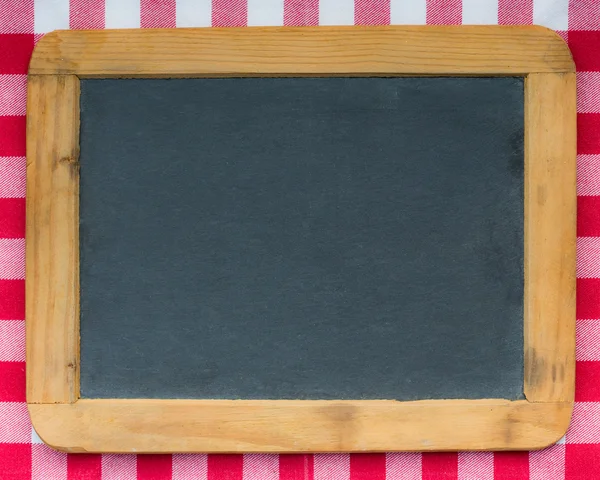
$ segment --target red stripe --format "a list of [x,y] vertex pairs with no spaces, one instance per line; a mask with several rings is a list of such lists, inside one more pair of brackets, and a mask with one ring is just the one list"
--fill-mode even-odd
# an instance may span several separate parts
[[0,402],[26,402],[25,385],[25,362],[0,362]]
[[456,480],[458,477],[458,453],[423,453],[422,458],[422,480]]
[[283,454],[279,456],[279,480],[314,480],[314,456],[311,454],[302,455],[288,454]]
[[577,154],[600,154],[600,113],[579,113],[577,116]]
[[247,26],[247,4],[246,0],[212,0],[212,27],[224,27]]
[[599,478],[600,466],[600,449],[598,444],[567,444],[565,452],[565,474],[564,478],[567,480],[596,480]]
[[390,25],[390,0],[355,0],[355,25]]
[[577,281],[576,302],[577,306],[576,308],[577,312],[576,315],[578,319],[600,319],[600,279],[592,278],[579,278]]
[[597,54],[600,50],[600,31],[579,31],[571,30],[568,34],[568,43],[572,53],[576,66],[577,71],[600,71],[600,55]]
[[319,0],[284,0],[284,26],[318,26],[319,20]]
[[175,0],[141,0],[140,7],[140,24],[142,28],[176,28],[176,4]]
[[462,0],[426,0],[426,24],[462,24]]
[[498,23],[501,25],[533,24],[533,0],[499,0],[498,5]]
[[577,235],[581,237],[587,237],[600,236],[600,196],[579,196],[577,199]]
[[350,455],[350,480],[385,480],[386,476],[386,458],[385,454],[378,453],[376,454],[354,454]]
[[[28,69],[29,62],[34,45],[34,34],[0,34],[0,74],[26,74]],[[2,129],[0,126],[0,139],[2,136]]]
[[529,478],[529,452],[494,452],[494,480],[504,480],[525,479]]
[[576,385],[575,400],[579,402],[600,402],[600,362],[592,361],[578,361],[576,364]]
[[101,465],[101,455],[97,454],[69,454],[67,457],[67,480],[101,480],[102,476]]
[[152,455],[137,455],[137,480],[171,480],[172,476],[172,455],[168,454],[156,454]]
[[0,198],[0,238],[23,238],[25,235],[25,198]]
[[25,284],[24,280],[0,280],[0,320],[24,320],[25,314]]
[[70,13],[69,20],[71,29],[103,29],[105,26],[105,0],[70,0]]
[[20,444],[0,443],[0,479],[5,480],[32,480],[32,449],[31,444]]
[[208,480],[242,480],[243,476],[243,455],[215,454],[207,455],[207,476]]
[[26,117],[24,116],[0,116],[0,156],[8,157],[15,156],[25,156],[25,147]]

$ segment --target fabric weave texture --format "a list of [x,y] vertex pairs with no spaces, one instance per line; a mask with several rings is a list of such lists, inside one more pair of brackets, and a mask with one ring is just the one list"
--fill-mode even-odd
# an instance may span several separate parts
[[[222,480],[394,480],[591,480],[600,478],[600,0],[0,0],[0,480],[178,480],[199,479]],[[27,68],[32,49],[44,33],[58,29],[149,28],[162,27],[292,25],[349,25],[405,24],[540,24],[555,30],[568,42],[577,66],[578,153],[577,328],[576,401],[571,427],[560,443],[538,452],[426,453],[280,455],[113,455],[57,453],[44,445],[31,428],[25,400],[24,256],[25,246],[25,117]]]

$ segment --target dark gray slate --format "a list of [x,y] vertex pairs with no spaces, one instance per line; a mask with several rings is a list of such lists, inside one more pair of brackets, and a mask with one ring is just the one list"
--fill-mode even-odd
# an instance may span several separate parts
[[516,78],[252,78],[236,79],[81,80],[81,392],[83,397],[326,399],[523,398],[523,81]]

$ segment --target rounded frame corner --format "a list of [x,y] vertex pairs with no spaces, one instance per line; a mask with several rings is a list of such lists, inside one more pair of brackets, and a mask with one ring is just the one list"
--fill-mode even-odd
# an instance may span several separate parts
[[29,63],[27,73],[29,75],[35,75],[41,73],[37,70],[40,70],[41,65],[37,65],[41,62],[43,65],[47,60],[48,51],[55,49],[60,40],[61,32],[64,30],[54,30],[45,34],[35,43]]
[[[27,403],[27,406],[32,426],[35,432],[45,445],[59,452],[70,453],[86,453],[85,449],[75,446],[66,444],[64,440],[65,438],[60,432],[56,430],[56,418],[60,418],[61,423],[69,424],[72,417],[69,415],[63,415],[64,411],[62,408],[65,404],[43,404]],[[71,430],[77,426],[68,425],[68,429]],[[85,432],[77,432],[81,435]],[[48,419],[52,417],[51,421]]]
[[528,450],[537,451],[550,447],[558,443],[566,434],[570,425],[572,417],[574,402],[541,403],[531,403],[530,406],[538,406],[543,405],[545,418],[552,420],[543,426],[549,427],[551,424],[552,428],[548,428],[537,436],[536,443],[532,445]]
[[564,73],[574,73],[576,70],[575,64],[572,53],[565,39],[554,30],[545,26],[536,24],[524,27],[538,32],[540,36],[545,37],[546,40],[553,48],[567,56],[569,60],[568,64],[568,68],[565,68]]

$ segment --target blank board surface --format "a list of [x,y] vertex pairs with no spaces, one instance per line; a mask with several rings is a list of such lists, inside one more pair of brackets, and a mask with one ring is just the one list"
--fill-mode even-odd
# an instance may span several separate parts
[[80,234],[81,314],[81,396],[87,398],[365,399],[523,398],[523,80],[519,78],[294,78],[81,80]]

